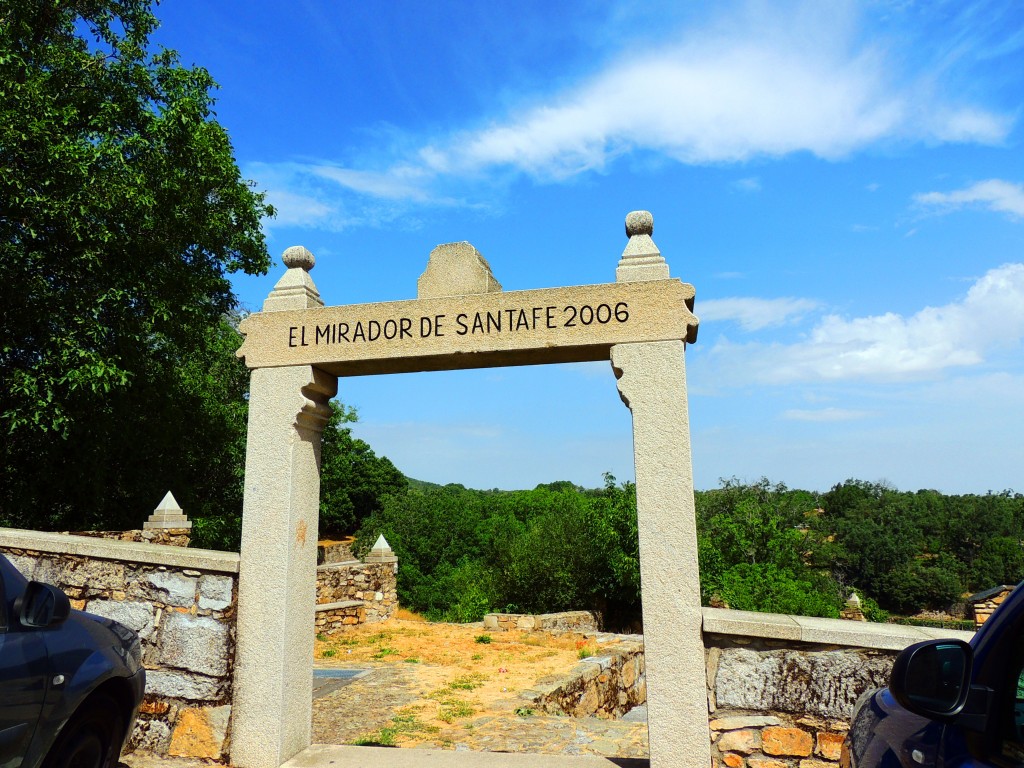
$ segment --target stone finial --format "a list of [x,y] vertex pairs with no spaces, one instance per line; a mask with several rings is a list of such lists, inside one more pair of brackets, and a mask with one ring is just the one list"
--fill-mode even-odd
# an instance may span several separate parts
[[308,249],[300,245],[296,245],[286,249],[283,254],[282,259],[286,267],[290,269],[299,268],[308,272],[315,266],[315,257]]
[[638,235],[642,235],[653,236],[653,217],[651,213],[647,211],[633,211],[627,215],[625,222],[626,236],[631,238]]
[[418,298],[427,298],[479,294],[502,291],[502,286],[495,278],[488,263],[475,247],[467,242],[456,242],[439,245],[432,250],[427,266],[418,280]]
[[[281,257],[287,269],[263,304],[263,311],[273,311],[322,307],[324,303],[309,273],[315,263],[315,256],[303,246],[296,245],[286,249]],[[245,334],[244,321],[241,330]]]
[[397,559],[383,535],[381,534],[363,561],[367,563],[393,563],[397,573]]
[[859,621],[868,621],[863,611],[861,600],[855,592],[852,592],[840,612],[840,619]]
[[156,508],[153,513],[143,525],[143,530],[166,529],[190,529],[192,525],[174,498],[172,493],[168,491]]
[[651,236],[653,232],[653,215],[647,211],[633,211],[627,215],[625,222],[626,233],[629,239],[616,271],[616,282],[665,279],[669,278],[668,266],[654,242]]

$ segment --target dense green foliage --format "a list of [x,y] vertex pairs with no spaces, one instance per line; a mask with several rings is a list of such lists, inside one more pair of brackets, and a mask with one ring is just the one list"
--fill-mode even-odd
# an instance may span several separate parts
[[238,270],[262,274],[270,264],[259,222],[272,211],[241,178],[225,131],[212,117],[212,80],[205,70],[180,66],[173,52],[149,52],[148,38],[157,23],[146,0],[74,2],[39,1],[4,4],[0,33],[0,347],[0,524],[41,528],[134,527],[170,487],[194,516],[213,516],[237,503],[247,375],[232,355],[239,339],[228,318],[236,305],[227,274]]
[[[750,485],[727,479],[719,488],[695,494],[703,601],[739,609],[836,617],[851,592],[858,592],[868,618],[884,621],[890,611],[905,613],[951,607],[969,592],[1024,579],[1024,496],[1010,493],[947,497],[932,491],[903,493],[878,485],[849,480],[820,495],[761,480]],[[635,489],[629,484],[618,488],[610,477],[604,489],[588,491],[560,481],[527,492],[474,491],[455,485],[439,487],[418,483],[406,494],[391,495],[364,521],[357,538],[365,550],[382,532],[399,557],[399,601],[436,619],[473,621],[489,610],[532,612],[585,609],[601,611],[610,627],[633,625],[641,614]]]
[[399,556],[399,601],[436,618],[459,621],[478,620],[485,611],[496,609],[529,612],[554,611],[584,608],[600,611],[620,624],[638,617],[639,589],[635,495],[632,485],[618,487],[610,476],[603,490],[584,491],[568,483],[546,484],[531,491],[497,492],[467,490],[458,484],[386,498],[382,508],[365,519],[357,538],[364,550],[382,532]]
[[351,435],[351,428],[342,425],[357,421],[357,412],[336,401],[331,401],[332,416],[323,433],[321,455],[321,485],[319,527],[321,536],[353,534],[362,521],[373,512],[379,510],[386,496],[405,493],[408,488],[408,481],[386,457],[378,457],[366,442]]

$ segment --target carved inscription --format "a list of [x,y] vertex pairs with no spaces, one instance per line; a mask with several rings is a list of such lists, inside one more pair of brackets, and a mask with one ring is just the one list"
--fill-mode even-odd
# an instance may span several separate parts
[[350,322],[342,321],[311,326],[288,326],[288,347],[298,347],[399,340],[418,338],[442,337],[451,332],[458,336],[495,334],[547,329],[586,327],[594,324],[625,323],[629,321],[629,305],[623,301],[612,306],[606,303],[599,304],[595,307],[588,304],[559,307],[555,305],[500,309],[492,311],[460,312],[452,319],[447,313],[415,318],[403,317]]
[[[612,344],[673,339],[692,340],[698,320],[687,309],[693,298],[693,288],[674,279],[530,291],[498,293],[263,313],[247,317],[240,328],[247,337],[239,353],[251,368],[310,363],[344,376],[384,370],[386,366],[366,366],[372,360],[430,358],[422,367],[410,362],[398,366],[404,370],[445,368],[444,356],[504,354],[504,359],[474,361],[479,366],[507,364],[508,355],[517,354],[519,362],[549,362],[602,359]],[[538,355],[537,360],[521,359],[533,352]]]

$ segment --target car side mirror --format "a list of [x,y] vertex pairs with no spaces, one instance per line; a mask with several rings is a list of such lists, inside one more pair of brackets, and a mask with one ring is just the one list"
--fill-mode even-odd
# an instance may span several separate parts
[[963,710],[969,696],[973,661],[973,650],[968,643],[958,640],[938,640],[918,643],[910,646],[900,653],[893,666],[890,681],[890,690],[898,703],[911,712],[931,719],[944,720],[954,717]]
[[22,595],[15,601],[14,610],[23,626],[35,628],[44,628],[58,625],[67,619],[70,614],[70,602],[67,596],[58,588],[49,584],[35,581],[31,581]]

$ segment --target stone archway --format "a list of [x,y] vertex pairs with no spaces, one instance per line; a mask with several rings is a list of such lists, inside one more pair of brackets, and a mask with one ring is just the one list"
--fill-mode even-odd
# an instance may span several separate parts
[[710,765],[708,717],[684,355],[685,341],[695,341],[698,320],[692,313],[694,287],[669,277],[668,266],[652,239],[653,217],[642,210],[626,217],[628,243],[616,270],[616,283],[504,293],[480,254],[468,242],[438,246],[419,282],[419,298],[409,301],[325,307],[309,274],[315,263],[312,254],[298,246],[284,252],[286,271],[258,312],[242,322],[245,341],[240,352],[251,372],[231,748],[231,763],[245,768],[275,768],[311,744],[311,690],[320,439],[340,376],[601,360],[610,360],[622,399],[632,412],[652,767]]

